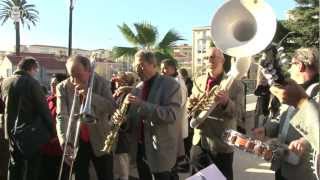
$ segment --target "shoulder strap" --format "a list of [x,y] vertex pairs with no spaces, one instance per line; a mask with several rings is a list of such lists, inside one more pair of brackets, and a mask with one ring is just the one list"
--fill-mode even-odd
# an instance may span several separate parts
[[18,125],[19,118],[21,109],[21,98],[19,97],[18,107],[17,114],[15,122],[13,134],[16,134],[16,130]]
[[284,123],[283,121],[283,125],[280,135],[279,133],[279,138],[281,143],[285,143],[289,129],[290,125],[290,121],[295,113],[296,113],[296,109],[294,107],[290,106],[289,106],[287,110],[287,111],[285,119],[283,119]]
[[319,83],[314,83],[312,84],[307,88],[306,93],[311,97],[315,97],[313,96],[317,95],[318,92],[317,92],[319,89]]

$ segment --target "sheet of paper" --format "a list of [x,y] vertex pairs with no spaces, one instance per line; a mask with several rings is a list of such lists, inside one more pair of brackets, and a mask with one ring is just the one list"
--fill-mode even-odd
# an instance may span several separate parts
[[226,180],[226,178],[224,176],[216,166],[215,164],[211,164],[211,165],[203,169],[192,176],[187,178],[186,180]]

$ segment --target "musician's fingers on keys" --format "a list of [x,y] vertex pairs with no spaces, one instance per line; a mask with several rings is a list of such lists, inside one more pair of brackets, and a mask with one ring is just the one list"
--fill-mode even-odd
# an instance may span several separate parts
[[124,104],[129,104],[130,103],[129,98],[129,94],[128,97],[127,95],[123,101]]
[[217,93],[214,99],[215,101],[223,105],[226,105],[229,100],[229,97],[226,91],[221,91],[217,92]]
[[289,145],[288,147],[289,149],[290,150],[299,155],[302,155],[305,151],[307,147],[307,140],[303,138],[300,138],[300,139],[292,141]]
[[199,98],[197,97],[190,97],[189,100],[188,108],[192,108],[193,106],[199,102]]
[[129,93],[128,98],[129,103],[133,104],[137,104],[141,103],[141,99],[137,96],[135,96],[131,94],[130,95]]

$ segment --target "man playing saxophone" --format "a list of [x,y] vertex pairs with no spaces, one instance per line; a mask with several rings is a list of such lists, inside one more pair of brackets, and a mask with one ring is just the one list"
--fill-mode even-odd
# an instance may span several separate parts
[[181,100],[180,86],[173,78],[160,75],[157,71],[157,64],[154,53],[142,50],[136,53],[135,60],[136,71],[143,82],[137,85],[127,99],[130,104],[130,107],[127,121],[131,124],[132,142],[130,145],[132,146],[130,156],[132,160],[137,160],[139,179],[147,180],[151,180],[153,175],[155,180],[170,180],[171,170],[176,162],[177,150],[177,138],[176,127],[177,117],[179,117]]
[[130,179],[129,176],[130,169],[129,168],[130,164],[129,151],[129,140],[127,131],[128,129],[129,123],[126,122],[125,116],[128,110],[129,105],[124,103],[126,97],[136,85],[136,74],[132,72],[121,72],[117,74],[116,89],[113,96],[118,106],[118,111],[111,117],[114,122],[113,128],[118,130],[111,130],[110,138],[106,140],[106,146],[109,142],[110,147],[106,147],[106,149],[111,148],[116,145],[114,152],[113,158],[114,166],[114,178],[118,180],[126,180]]
[[[190,154],[191,154],[192,174],[208,166],[212,163],[216,163],[215,164],[228,180],[233,180],[233,171],[232,167],[233,161],[233,149],[222,141],[221,136],[225,129],[235,129],[236,127],[237,120],[240,116],[241,110],[243,106],[243,100],[244,88],[240,81],[235,80],[230,88],[228,92],[219,90],[215,91],[214,103],[218,103],[216,107],[210,114],[207,119],[194,130],[193,143]],[[211,48],[208,50],[207,65],[206,63],[208,73],[196,79],[197,86],[193,86],[192,94],[188,102],[193,105],[199,102],[199,98],[203,93],[202,92],[207,93],[215,86],[222,84],[227,78],[227,76],[224,72],[224,65],[225,61],[223,53],[218,48]]]
[[[78,98],[73,94],[77,92],[81,100],[76,102],[74,107],[77,114],[79,113],[81,104],[85,102],[87,95],[87,89],[90,77],[94,71],[91,67],[89,59],[82,56],[72,56],[67,60],[66,65],[67,70],[70,77],[60,83],[57,87],[57,133],[60,143],[63,148],[65,143],[69,143],[66,147],[68,152],[76,154],[75,164],[74,168],[76,180],[89,180],[89,161],[91,160],[93,163],[99,180],[113,179],[113,162],[112,155],[109,155],[101,151],[104,145],[105,137],[110,128],[108,124],[109,116],[115,111],[115,104],[111,92],[109,82],[95,73],[92,86],[92,101],[90,106],[92,110],[92,116],[96,118],[96,123],[81,123],[80,130],[78,152],[73,149],[77,147],[72,147],[73,142],[66,142],[66,133],[70,114],[73,102],[73,98]],[[73,123],[70,130],[72,136],[74,136],[76,123]],[[70,157],[65,157],[68,164],[71,160]]]

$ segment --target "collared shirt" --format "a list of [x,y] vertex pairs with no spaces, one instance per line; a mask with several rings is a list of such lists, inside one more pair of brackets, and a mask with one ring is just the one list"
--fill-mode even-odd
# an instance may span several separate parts
[[[83,142],[88,143],[89,143],[90,139],[89,127],[88,126],[86,123],[81,123],[80,126],[80,138]],[[80,95],[80,102],[82,102],[83,98],[82,99]]]
[[211,77],[209,74],[208,76],[206,85],[206,89],[205,89],[208,93],[212,88],[212,87],[220,83],[222,79],[222,75],[220,75],[217,77]]
[[[147,80],[143,82],[142,93],[142,100],[147,101],[150,90],[153,84],[154,80],[158,74],[158,73],[154,75],[154,76]],[[142,116],[141,115],[141,120],[139,128],[139,135],[140,133],[139,139],[139,143],[143,143],[144,141],[144,133],[143,129],[144,129],[143,121],[144,117]]]

